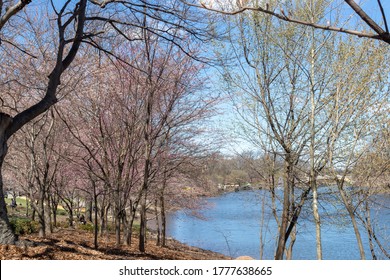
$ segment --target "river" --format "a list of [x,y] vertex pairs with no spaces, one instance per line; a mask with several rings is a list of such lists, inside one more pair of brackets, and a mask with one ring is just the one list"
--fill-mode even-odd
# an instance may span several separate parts
[[[194,215],[188,211],[182,210],[168,214],[168,235],[186,244],[221,253],[233,257],[247,255],[257,259],[273,259],[276,241],[277,226],[270,209],[271,200],[267,191],[256,190],[258,191],[243,191],[224,194],[220,196],[205,199],[208,207],[200,210]],[[330,194],[327,189],[320,198],[320,212],[322,219],[322,233],[323,259],[346,260],[360,259],[357,243],[350,219],[336,194]],[[297,236],[293,252],[293,259],[309,260],[316,259],[316,246],[315,229],[312,216],[310,203],[307,203],[300,216],[297,228]],[[371,213],[375,232],[390,253],[390,195],[381,195],[375,197]],[[371,259],[367,232],[361,225],[360,230],[363,240],[367,259]],[[377,247],[378,259],[386,259]],[[280,216],[280,205],[278,205],[278,215]]]

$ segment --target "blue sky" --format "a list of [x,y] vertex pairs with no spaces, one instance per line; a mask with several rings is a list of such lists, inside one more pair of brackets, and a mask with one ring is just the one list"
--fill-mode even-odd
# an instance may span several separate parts
[[[223,104],[225,105],[221,105],[221,111],[225,111],[215,119],[215,128],[225,130],[227,137],[231,137],[236,140],[239,141],[238,137],[233,137],[237,131],[237,124],[236,126],[237,116],[234,114],[232,106],[228,104]],[[384,28],[384,26],[382,23],[382,15],[381,15],[377,0],[354,0],[359,3],[365,12],[370,16]],[[229,150],[236,150],[240,151],[251,148],[251,145],[243,143],[235,143],[231,140],[227,140],[231,145],[226,147],[225,153],[229,153]],[[354,11],[342,0],[335,0],[334,3],[338,3],[343,9],[343,14],[345,19],[349,18],[349,16],[354,14]],[[385,12],[388,18],[388,23],[390,26],[390,0],[382,0],[382,4]],[[216,91],[221,88],[218,79],[217,74],[211,79]],[[49,3],[49,0],[38,0],[32,3],[33,4],[38,5],[44,3]],[[53,0],[56,6],[61,6],[64,2],[64,0]],[[362,28],[366,28],[364,24]],[[72,1],[76,3],[76,0]]]
[[[234,112],[233,106],[229,104],[225,104],[221,106],[221,110],[225,109],[225,113],[217,117],[216,120],[217,125],[220,129],[224,128],[225,133],[227,139],[233,139],[225,147],[227,148],[222,151],[227,154],[231,154],[235,152],[240,152],[246,150],[251,150],[255,148],[251,143],[247,143],[240,138],[240,129],[238,126],[239,118]],[[380,24],[384,30],[384,26],[382,23],[382,15],[381,15],[377,0],[369,0],[365,1],[360,1],[363,9],[377,22]],[[354,15],[354,11],[345,3],[341,0],[337,0],[333,2],[341,3],[343,19],[344,20],[348,19],[352,15]],[[388,24],[390,24],[390,0],[382,0],[383,7],[388,18]],[[360,20],[362,24],[359,30],[364,30],[368,31],[369,27],[365,23]],[[344,26],[342,27],[353,28],[356,21],[351,19],[350,26]],[[217,82],[213,84],[217,87],[219,86]],[[364,40],[370,40],[368,39],[361,39]],[[357,18],[356,14],[354,18]]]

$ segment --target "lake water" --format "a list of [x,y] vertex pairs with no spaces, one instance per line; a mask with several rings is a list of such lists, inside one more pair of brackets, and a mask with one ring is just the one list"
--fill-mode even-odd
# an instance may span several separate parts
[[[200,211],[195,215],[183,210],[172,213],[168,216],[168,235],[186,244],[221,253],[233,257],[247,255],[256,259],[260,259],[260,232],[262,232],[263,248],[262,259],[273,259],[276,242],[277,225],[270,209],[270,200],[268,192],[257,190],[259,191],[244,191],[229,193],[216,197],[206,199],[208,207]],[[360,259],[358,248],[354,232],[349,217],[342,206],[336,194],[329,194],[329,188],[320,197],[321,201],[320,210],[322,221],[322,242],[324,259],[341,260]],[[315,229],[311,212],[310,201],[302,211],[298,223],[296,240],[293,252],[293,259],[301,259],[305,260],[316,259],[316,246]],[[376,235],[380,236],[382,243],[390,253],[390,195],[375,197],[371,213],[371,217]],[[367,259],[371,259],[367,231],[361,227],[361,233],[363,240]],[[385,259],[385,256],[376,250],[377,255],[379,259]],[[278,211],[282,210],[279,204]],[[262,207],[265,211],[262,216]]]

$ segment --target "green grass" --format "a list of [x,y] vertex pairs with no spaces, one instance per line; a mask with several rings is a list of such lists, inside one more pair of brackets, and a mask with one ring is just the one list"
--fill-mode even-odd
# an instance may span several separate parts
[[[16,200],[17,205],[16,210],[19,212],[25,212],[27,207],[27,201],[25,197],[17,197]],[[65,211],[62,207],[58,207],[57,211],[57,215],[62,216],[64,216],[68,215],[66,209]],[[12,210],[10,206],[12,201],[12,199],[8,198],[6,198],[5,201],[7,204],[8,209]],[[28,207],[31,208],[31,206]]]
[[[20,207],[24,207],[24,209],[27,205],[26,204],[26,198],[17,197],[16,200],[17,206]],[[8,206],[10,205],[12,200],[8,198],[5,199],[5,200]]]
[[140,228],[140,225],[138,221],[136,222],[134,222],[132,228],[133,232],[139,232]]
[[58,208],[57,207],[57,212],[56,210],[57,215],[61,216],[65,216],[68,215],[66,210]]

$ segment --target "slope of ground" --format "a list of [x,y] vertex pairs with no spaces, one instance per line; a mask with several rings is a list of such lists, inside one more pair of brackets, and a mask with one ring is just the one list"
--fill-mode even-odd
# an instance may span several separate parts
[[125,246],[115,247],[115,241],[113,236],[104,237],[99,239],[99,247],[96,251],[93,246],[93,234],[84,230],[76,229],[58,229],[57,231],[46,238],[39,238],[37,234],[26,235],[20,238],[33,246],[0,245],[0,260],[7,260],[37,259],[54,260],[128,260],[132,259],[155,260],[206,260],[231,259],[227,257],[217,253],[185,245],[174,240],[168,240],[168,245],[164,248],[155,245],[156,241],[152,238],[148,241],[145,253],[141,253],[137,248],[138,240],[137,236],[133,237],[132,246]]

